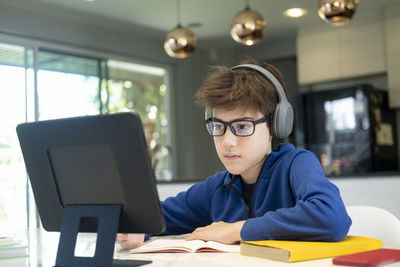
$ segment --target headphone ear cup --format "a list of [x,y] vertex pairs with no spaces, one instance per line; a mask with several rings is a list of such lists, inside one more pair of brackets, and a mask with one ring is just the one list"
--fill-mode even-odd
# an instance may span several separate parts
[[274,123],[273,122],[274,127],[273,132],[275,137],[277,137],[283,139],[289,136],[292,130],[293,126],[294,115],[293,108],[288,102],[283,102],[278,104],[275,110]]
[[277,137],[277,123],[279,114],[278,113],[279,108],[279,103],[278,103],[273,113],[273,115],[271,119],[270,128],[270,132],[273,137]]

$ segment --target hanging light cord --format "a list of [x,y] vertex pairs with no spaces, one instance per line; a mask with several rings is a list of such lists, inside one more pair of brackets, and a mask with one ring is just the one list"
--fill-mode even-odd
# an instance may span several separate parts
[[180,0],[176,0],[176,8],[177,20],[178,26],[181,26],[181,20],[180,5]]
[[249,4],[249,0],[246,0],[245,3],[245,9],[248,10],[250,9]]

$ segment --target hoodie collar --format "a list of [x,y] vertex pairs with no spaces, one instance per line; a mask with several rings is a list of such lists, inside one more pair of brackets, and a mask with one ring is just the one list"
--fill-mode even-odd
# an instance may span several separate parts
[[[282,144],[278,144],[266,158],[264,161],[263,165],[260,170],[257,180],[266,178],[267,176],[268,170],[277,162],[279,158],[285,154],[290,150],[294,149],[294,145],[287,143],[280,143]],[[228,172],[228,174],[224,180],[224,184],[227,184],[231,186],[237,183],[240,184],[240,180],[238,179],[242,177],[239,175],[235,175]]]

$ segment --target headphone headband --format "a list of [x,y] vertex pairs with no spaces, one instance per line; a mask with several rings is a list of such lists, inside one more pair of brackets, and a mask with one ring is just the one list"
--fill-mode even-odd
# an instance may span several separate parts
[[272,83],[278,96],[278,102],[280,103],[285,102],[289,103],[288,102],[285,92],[281,84],[278,80],[271,72],[264,68],[260,66],[253,64],[243,64],[232,67],[231,70],[233,70],[243,68],[253,70],[263,75],[266,79]]

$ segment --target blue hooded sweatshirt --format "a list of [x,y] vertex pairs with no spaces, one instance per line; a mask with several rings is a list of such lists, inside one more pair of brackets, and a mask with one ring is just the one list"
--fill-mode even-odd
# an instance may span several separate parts
[[312,152],[302,149],[296,149],[290,144],[281,144],[274,148],[261,169],[256,186],[251,207],[247,207],[242,194],[242,184],[239,177],[225,171],[217,173],[204,181],[194,185],[184,192],[179,193],[176,197],[170,197],[161,203],[166,221],[166,230],[163,234],[181,234],[191,232],[198,227],[206,226],[214,222],[222,221],[231,223],[246,219],[240,234],[243,241],[268,239],[291,240],[338,241],[347,235],[351,222],[351,220],[347,213],[337,187],[326,178],[318,160]]

